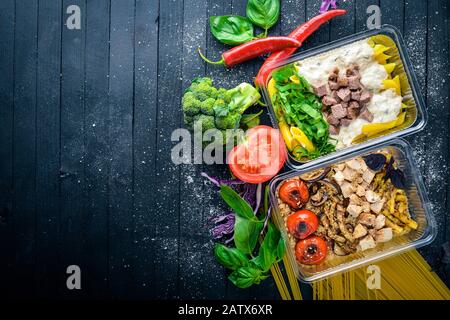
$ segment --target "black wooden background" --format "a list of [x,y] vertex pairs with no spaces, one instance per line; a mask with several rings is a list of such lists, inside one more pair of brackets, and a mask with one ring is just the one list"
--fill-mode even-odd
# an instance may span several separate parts
[[[245,64],[232,70],[206,65],[197,56],[196,49],[201,46],[210,58],[218,58],[226,48],[213,39],[208,29],[207,19],[210,15],[245,14],[246,0],[0,0],[0,291],[12,297],[31,297],[208,298],[247,298],[270,299],[279,297],[272,279],[248,290],[235,289],[225,278],[224,270],[214,262],[209,232],[210,218],[224,210],[214,188],[199,175],[203,171],[223,177],[228,175],[225,166],[187,165],[175,166],[170,159],[172,130],[183,125],[179,98],[192,77],[210,75],[217,85],[231,87],[243,81],[251,81],[262,60]],[[339,0],[339,6],[348,10],[348,14],[334,20],[311,37],[304,45],[302,50],[366,29],[366,8],[373,3],[381,6],[383,23],[392,24],[401,30],[428,106],[429,122],[425,131],[409,138],[425,181],[439,226],[439,235],[434,243],[421,251],[442,276],[446,276],[439,257],[442,244],[449,240],[449,129],[449,1],[428,0],[381,0],[349,1]],[[280,22],[270,32],[274,35],[286,35],[295,27],[318,13],[321,0],[283,0]],[[82,290],[66,290],[66,267],[72,264],[79,265],[82,271]],[[81,8],[81,30],[69,30],[65,25],[67,7],[73,3]]]

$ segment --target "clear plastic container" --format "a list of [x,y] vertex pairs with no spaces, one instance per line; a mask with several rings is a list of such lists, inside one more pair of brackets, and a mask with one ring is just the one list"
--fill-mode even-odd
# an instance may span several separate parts
[[[317,163],[302,170],[294,170],[278,176],[273,179],[270,184],[270,198],[272,206],[272,215],[276,224],[286,241],[287,254],[298,279],[304,282],[310,282],[318,280],[371,263],[381,260],[406,251],[412,248],[416,248],[430,244],[435,239],[437,230],[436,223],[431,211],[430,204],[419,170],[413,158],[412,149],[406,141],[399,139],[370,147],[363,151],[358,150],[341,157],[327,160],[321,163]],[[284,220],[280,212],[276,195],[277,189],[285,180],[319,169],[328,167],[334,164],[342,162],[358,156],[362,156],[380,150],[387,150],[395,157],[397,165],[404,172],[406,179],[406,192],[409,203],[409,211],[412,217],[418,224],[417,230],[411,230],[408,234],[395,236],[391,241],[384,243],[379,243],[375,248],[345,256],[328,255],[327,259],[319,265],[313,266],[300,265],[295,259],[294,250],[289,243]]]
[[[378,144],[391,140],[394,138],[409,135],[417,132],[423,129],[427,121],[427,115],[424,102],[419,89],[418,83],[409,58],[402,38],[398,30],[394,26],[384,25],[381,29],[368,31],[353,35],[301,53],[293,56],[277,65],[277,68],[301,61],[307,58],[313,57],[355,42],[361,40],[372,38],[379,43],[388,45],[391,49],[386,53],[391,56],[388,62],[395,62],[397,66],[393,72],[393,76],[399,75],[401,80],[401,85],[403,101],[408,107],[405,122],[401,125],[389,130],[384,131],[366,140],[361,140],[357,143],[345,148],[309,161],[303,162],[296,160],[290,153],[286,164],[292,169],[299,169],[319,162],[326,161]],[[263,91],[264,98],[269,107],[271,120],[274,127],[278,128],[278,121],[272,104],[267,91],[267,83]]]

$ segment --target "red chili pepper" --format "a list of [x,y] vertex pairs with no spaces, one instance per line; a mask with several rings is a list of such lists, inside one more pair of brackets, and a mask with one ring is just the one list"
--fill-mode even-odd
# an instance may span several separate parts
[[[336,16],[340,16],[346,14],[347,10],[331,10],[324,13],[318,15],[314,17],[308,21],[302,24],[288,35],[302,43],[323,24],[327,22]],[[277,64],[282,60],[287,58],[293,54],[298,48],[288,48],[278,52],[273,53],[269,56],[261,67],[255,79],[255,84],[257,87],[261,87],[265,85],[267,80],[275,66]]]
[[299,41],[291,37],[268,37],[266,38],[253,40],[235,47],[223,53],[220,61],[215,62],[208,59],[203,55],[199,48],[199,53],[203,60],[212,64],[222,64],[229,68],[248,60],[252,59],[261,55],[286,49],[286,48],[295,49],[301,45]]

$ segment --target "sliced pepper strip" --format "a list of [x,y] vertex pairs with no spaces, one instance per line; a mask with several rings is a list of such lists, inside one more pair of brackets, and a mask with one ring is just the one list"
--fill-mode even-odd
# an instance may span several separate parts
[[286,148],[287,147],[289,151],[292,151],[295,146],[295,142],[290,130],[290,126],[284,121],[280,121],[279,124],[280,131],[286,144]]
[[393,128],[402,125],[405,121],[406,116],[406,112],[402,112],[398,115],[397,119],[389,122],[381,123],[375,123],[367,124],[362,126],[362,134],[361,134],[354,138],[355,139],[351,142],[353,143],[363,138],[370,137],[382,132]]
[[315,148],[313,143],[301,129],[297,127],[292,127],[290,128],[290,132],[292,135],[294,140],[299,143],[299,144],[309,152],[311,152],[315,151]]

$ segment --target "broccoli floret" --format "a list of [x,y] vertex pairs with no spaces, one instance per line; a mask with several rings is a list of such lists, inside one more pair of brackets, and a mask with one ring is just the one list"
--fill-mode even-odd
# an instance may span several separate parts
[[215,129],[215,120],[213,116],[205,115],[201,114],[194,117],[194,127],[197,127],[201,125],[202,132],[204,132],[207,130],[211,129]]
[[200,102],[192,92],[186,92],[183,97],[182,100],[183,113],[188,115],[193,116],[197,115],[200,111],[201,102]]
[[197,78],[191,85],[188,89],[188,91],[193,93],[196,97],[198,100],[203,101],[211,97],[215,98],[217,95],[217,89],[212,86],[212,80],[209,78]]
[[231,113],[226,116],[220,117],[216,117],[215,122],[216,127],[220,129],[234,129],[238,126],[241,116],[241,114],[237,113]]
[[184,115],[184,122],[185,124],[188,129],[192,129],[193,125],[193,120],[194,122],[193,116],[192,116],[185,114]]
[[209,98],[202,102],[201,101],[200,110],[201,112],[206,115],[214,115],[214,107],[216,100],[213,98]]

